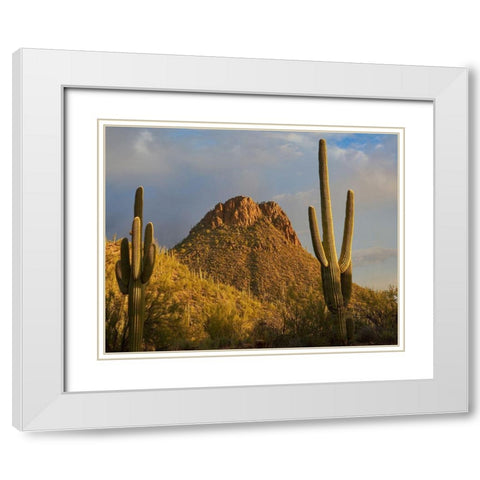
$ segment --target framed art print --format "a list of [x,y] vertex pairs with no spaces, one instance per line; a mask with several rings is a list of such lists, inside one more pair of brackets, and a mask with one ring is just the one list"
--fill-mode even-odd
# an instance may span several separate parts
[[98,428],[454,412],[467,411],[467,78],[466,69],[36,50],[21,50],[14,55],[14,113],[15,228],[14,367],[14,425],[23,430]]

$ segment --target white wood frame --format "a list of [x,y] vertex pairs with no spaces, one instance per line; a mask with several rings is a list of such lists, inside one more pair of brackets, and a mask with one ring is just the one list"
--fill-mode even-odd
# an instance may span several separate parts
[[[468,181],[468,76],[465,68],[357,64],[296,61],[24,49],[15,53],[13,59],[13,166],[14,174],[13,243],[14,247],[13,306],[13,424],[20,430],[51,430],[311,419],[361,416],[464,412],[468,411]],[[64,393],[64,299],[63,94],[66,87],[137,90],[216,92],[239,94],[289,95],[434,101],[435,156],[434,201],[434,379],[423,380],[298,385],[74,393]]]

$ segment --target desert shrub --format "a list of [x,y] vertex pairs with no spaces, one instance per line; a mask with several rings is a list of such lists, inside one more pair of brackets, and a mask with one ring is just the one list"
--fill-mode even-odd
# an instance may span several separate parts
[[377,337],[375,330],[373,326],[358,322],[357,327],[355,331],[355,342],[360,345],[364,345],[375,344]]
[[160,280],[154,285],[154,289],[147,293],[145,303],[145,317],[144,332],[145,348],[148,350],[174,350],[185,349],[188,343],[188,324],[184,306],[175,299],[174,293],[167,283]]
[[106,292],[105,301],[105,347],[107,352],[121,351],[127,348],[127,330],[128,318],[126,306],[126,298],[120,293],[117,294],[113,289],[109,288]]
[[[159,249],[153,275],[145,290],[144,349],[149,350],[181,350],[198,349],[299,347],[330,346],[337,344],[335,338],[335,324],[325,307],[321,288],[312,284],[310,289],[301,289],[293,284],[278,287],[278,293],[273,300],[265,296],[255,296],[253,286],[257,285],[259,292],[264,290],[264,275],[256,275],[240,289],[222,282],[198,268],[192,271],[171,252]],[[395,344],[397,340],[397,289],[393,287],[384,291],[372,290],[356,287],[353,294],[350,309],[355,324],[353,344],[361,345],[378,344]],[[128,338],[127,297],[121,294],[115,278],[114,266],[119,257],[120,243],[106,242],[105,305],[106,351],[126,351]]]
[[241,347],[243,342],[249,337],[250,329],[246,318],[241,316],[233,302],[226,301],[222,301],[216,304],[208,306],[204,309],[205,320],[204,321],[204,327],[205,331],[208,335],[208,339],[204,343],[204,348],[210,349],[237,348]]
[[353,311],[356,328],[355,329],[355,342],[358,344],[374,344],[378,345],[387,344],[396,344],[398,335],[398,291],[397,287],[390,286],[387,290],[376,290],[365,288],[360,289],[356,292],[355,299],[353,303]]
[[113,258],[113,252],[119,252],[119,243],[109,242],[106,249],[105,280],[105,350],[109,352],[126,350],[127,346],[127,326],[128,322],[126,297],[120,291],[116,282],[114,270],[116,259]]
[[328,321],[323,300],[320,293],[312,289],[307,292],[300,292],[291,284],[286,291],[282,313],[283,321],[282,331],[275,340],[273,346],[278,347],[301,347],[322,346],[331,345],[333,337],[333,330],[331,322]]

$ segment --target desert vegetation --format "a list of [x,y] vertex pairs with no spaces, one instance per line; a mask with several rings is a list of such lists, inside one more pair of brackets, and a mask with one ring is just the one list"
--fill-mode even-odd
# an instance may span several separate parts
[[[156,256],[154,268],[145,292],[145,304],[143,340],[139,350],[153,351],[158,350],[166,351],[202,349],[320,347],[339,345],[330,313],[324,303],[320,285],[303,290],[291,284],[275,302],[259,298],[246,289],[242,290],[218,281],[202,271],[192,271],[180,261],[174,251],[160,249]],[[350,309],[352,313],[354,328],[350,345],[388,345],[397,343],[397,290],[394,286],[384,291],[366,289],[354,284]],[[115,266],[121,250],[121,241],[108,241],[106,245],[105,277],[106,352],[129,351],[128,298],[119,290],[115,274]]]
[[131,239],[107,241],[105,245],[105,306],[106,352],[314,347],[346,345],[389,345],[397,343],[398,321],[398,290],[393,286],[383,291],[360,287],[352,282],[352,244],[354,225],[354,192],[348,189],[341,252],[337,258],[330,194],[326,142],[320,139],[318,157],[321,211],[322,239],[319,232],[316,213],[312,206],[308,210],[311,237],[316,259],[303,248],[287,216],[276,202],[272,201],[257,203],[248,197],[238,196],[216,205],[190,231],[187,237],[169,250],[155,244],[152,223],[147,224],[143,241],[143,187],[138,187],[135,196]]

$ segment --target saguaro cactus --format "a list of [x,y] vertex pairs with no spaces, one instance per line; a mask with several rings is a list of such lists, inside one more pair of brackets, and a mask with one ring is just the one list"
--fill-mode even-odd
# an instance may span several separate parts
[[154,268],[156,253],[156,247],[153,241],[154,228],[151,222],[146,225],[144,245],[142,250],[143,197],[143,187],[139,186],[136,191],[134,206],[134,219],[132,225],[131,257],[128,238],[122,238],[121,245],[120,259],[116,264],[115,272],[120,291],[128,297],[128,322],[129,338],[128,347],[131,352],[140,351],[142,347],[144,318],[144,297],[145,285],[149,280]]
[[350,300],[352,289],[352,271],[351,252],[354,224],[354,193],[351,189],[347,191],[346,209],[343,239],[340,256],[337,260],[330,193],[328,170],[326,141],[322,138],[319,143],[319,169],[323,243],[320,238],[314,206],[309,206],[309,220],[312,242],[316,257],[320,263],[324,297],[327,306],[337,326],[339,341],[344,344],[348,344],[352,333],[351,319],[347,319],[347,308]]

